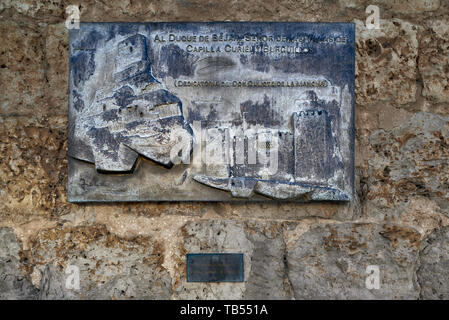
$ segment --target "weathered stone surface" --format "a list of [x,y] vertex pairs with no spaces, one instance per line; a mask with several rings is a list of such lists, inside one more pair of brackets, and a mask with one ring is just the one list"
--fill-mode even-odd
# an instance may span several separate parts
[[367,3],[377,5],[384,10],[390,10],[397,13],[408,14],[413,13],[417,13],[429,11],[434,11],[438,9],[441,4],[441,0],[401,0],[403,1],[376,0],[372,1],[372,0]]
[[18,215],[30,212],[51,215],[64,207],[66,184],[66,155],[67,145],[65,128],[67,119],[61,118],[55,118],[48,122],[41,123],[30,118],[10,117],[0,119],[0,151],[2,155],[0,161],[0,209],[0,216],[19,211]]
[[37,299],[38,295],[37,296],[38,291],[32,285],[29,277],[20,261],[20,246],[11,228],[0,228],[0,300],[9,299]]
[[399,15],[404,15],[417,14],[425,12],[430,12],[435,11],[439,9],[441,5],[441,0],[372,0],[339,0],[339,4],[341,8],[358,9],[364,11],[367,6],[371,5],[375,5],[379,7],[381,17],[392,15],[396,16]]
[[423,238],[427,236],[436,229],[449,224],[449,216],[441,212],[441,209],[435,201],[430,200],[426,197],[413,197],[396,209],[398,216],[392,217],[392,222],[413,228],[419,232]]
[[[29,115],[37,105],[41,105],[43,100],[45,80],[44,57],[43,53],[44,41],[42,34],[37,30],[35,25],[31,26],[25,25],[12,21],[6,21],[2,18],[0,22],[0,32],[3,36],[0,45],[0,87],[4,89],[0,97],[0,115]],[[41,110],[40,115],[45,111]]]
[[280,225],[275,223],[267,224],[262,224],[255,222],[248,222],[245,226],[246,232],[253,246],[253,253],[251,257],[251,270],[246,285],[246,290],[243,296],[244,299],[293,299],[290,284],[287,277],[285,244]]
[[[358,68],[356,118],[356,202],[349,204],[231,203],[138,203],[73,205],[66,202],[67,158],[67,75],[64,22],[66,5],[71,1],[7,0],[0,2],[1,31],[0,58],[0,225],[14,227],[0,229],[0,298],[43,299],[154,297],[263,298],[269,292],[268,298],[302,298],[299,288],[324,288],[318,292],[310,290],[304,291],[309,296],[370,298],[379,297],[377,292],[364,290],[365,270],[360,264],[380,263],[385,297],[415,298],[428,299],[448,298],[448,242],[447,117],[449,113],[447,93],[447,32],[449,1],[425,0],[256,1],[187,0],[179,1],[82,1],[81,21],[350,21],[358,20]],[[248,283],[235,289],[218,285],[190,287],[185,283],[183,258],[187,250],[241,250],[258,262],[249,264]],[[170,275],[142,264],[152,249],[140,243],[139,236],[161,244],[162,265]],[[379,4],[381,18],[388,21],[383,30],[370,31],[363,28],[366,16],[365,9],[368,4]],[[65,290],[65,267],[70,262],[80,263],[82,291]],[[384,221],[393,223],[406,232],[394,242],[380,235]],[[416,249],[410,243],[410,235],[422,238],[418,263],[409,262],[416,257]],[[262,230],[278,223],[283,225],[283,242],[278,232],[265,234]],[[327,227],[343,223],[333,240]],[[124,244],[107,246],[105,238],[122,239]],[[76,226],[86,234],[83,238],[67,231]],[[113,265],[124,255],[125,267],[120,271]],[[368,221],[367,227],[352,227],[353,221]],[[97,254],[105,256],[96,272]],[[87,232],[103,226],[110,232]],[[147,291],[156,282],[162,283],[158,290]],[[91,285],[90,292],[82,285],[85,280]],[[418,289],[414,288],[414,272],[417,277]],[[349,254],[359,243],[360,251]],[[286,268],[281,264],[287,251]],[[385,256],[375,257],[376,249]],[[127,273],[134,264],[138,270]],[[393,257],[406,259],[400,264]],[[40,258],[33,253],[46,252]],[[103,276],[111,278],[102,284]],[[245,223],[256,231],[250,232]]]
[[418,30],[417,26],[411,23],[399,19],[383,20],[381,18],[380,29],[367,29],[365,26],[365,21],[355,20],[357,37],[356,58],[356,102],[359,104],[369,104],[378,101],[389,100],[400,105],[415,101],[415,97],[417,88],[416,82],[418,78],[417,68],[418,46],[417,34]]
[[47,31],[45,47],[45,60],[47,67],[46,78],[48,82],[45,87],[45,98],[48,108],[52,110],[51,115],[65,115],[67,112],[68,96],[67,98],[68,86],[68,79],[67,75],[68,71],[68,33],[64,23],[58,23],[60,24],[49,25]]
[[[171,295],[171,280],[166,270],[162,267],[163,255],[161,244],[147,237],[136,237],[132,239],[123,239],[111,234],[103,227],[80,227],[42,231],[34,242],[31,251],[34,263],[39,269],[41,273],[40,287],[41,285],[40,299],[70,299],[74,298],[83,299],[168,299]],[[65,285],[67,277],[65,271],[68,265],[78,266],[80,273],[80,290],[67,289]]]
[[423,83],[423,96],[432,101],[439,102],[449,102],[449,18],[444,19],[430,20],[422,27],[421,35],[419,41],[420,52],[419,57],[419,71],[422,77]]
[[[328,224],[324,226],[313,226],[301,236],[287,254],[288,274],[296,299],[417,299],[419,295],[419,288],[416,282],[415,273],[418,266],[419,234],[412,229],[393,226],[384,226],[373,224],[341,223],[343,224]],[[366,289],[365,280],[367,276],[366,269],[370,265],[378,265],[380,270],[380,289]]]
[[[115,1],[115,0],[103,5],[103,3],[99,4],[95,1],[91,1],[81,6],[81,14],[88,22],[95,18],[99,21],[133,21],[137,18],[147,21],[198,21],[199,16],[208,17],[202,20],[213,21],[224,21],[228,20],[237,21],[271,21],[275,19],[278,21],[296,21],[299,15],[303,21],[315,21],[329,13],[324,9],[324,0],[300,0],[296,1],[284,0],[274,3],[263,1],[249,1],[227,2],[216,0],[208,0],[164,1],[153,1],[149,3],[143,0],[135,1]],[[332,3],[328,5],[333,7]]]
[[449,277],[449,226],[433,232],[423,244],[423,248],[420,254],[420,266],[417,272],[418,280],[421,287],[421,299],[449,299],[449,285],[448,281]]
[[27,15],[39,19],[43,19],[51,17],[64,17],[66,3],[62,0],[17,0],[19,1],[11,0],[6,0],[1,2],[0,6],[0,10],[12,8],[16,11],[21,14]]
[[[310,24],[304,23],[240,23],[236,25],[225,23],[80,23],[80,30],[70,30],[69,111],[69,176],[68,200],[72,202],[97,201],[239,201],[243,200],[344,201],[352,201],[353,143],[354,25],[349,23]],[[142,157],[153,160],[138,166]],[[174,159],[181,152],[184,167],[179,159]],[[129,175],[109,175],[112,173],[129,173]]]
[[[210,221],[188,222],[182,229],[184,242],[183,251],[187,253],[212,253],[217,252],[244,253],[245,282],[239,283],[187,283],[184,276],[177,288],[177,295],[182,299],[291,299],[290,291],[288,287],[284,263],[284,245],[281,225],[274,223],[224,221]],[[181,271],[185,266],[185,261],[180,266]]]

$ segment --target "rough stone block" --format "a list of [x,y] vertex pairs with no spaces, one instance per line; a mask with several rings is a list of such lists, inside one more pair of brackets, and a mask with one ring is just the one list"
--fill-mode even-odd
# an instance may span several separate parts
[[371,154],[369,158],[369,189],[367,193],[369,208],[367,213],[372,214],[375,209],[372,205],[386,209],[390,208],[415,196],[424,196],[436,201],[447,213],[449,196],[448,190],[449,170],[448,163],[449,151],[449,118],[429,113],[418,113],[411,117],[407,122],[389,131],[380,130],[373,133],[370,138]]
[[64,23],[58,23],[60,24],[48,25],[45,48],[45,59],[47,66],[46,78],[48,82],[45,87],[45,99],[51,115],[61,114],[66,115],[67,111],[68,95],[67,97],[68,87],[68,32]]
[[285,246],[282,235],[282,229],[279,224],[267,222],[241,222],[225,220],[223,221],[200,221],[188,223],[182,228],[184,240],[184,249],[186,253],[212,253],[217,252],[244,253],[244,262],[245,282],[241,283],[187,283],[183,277],[177,290],[178,296],[183,299],[291,299],[289,287],[286,280],[286,271],[284,263]]
[[[108,232],[105,227],[79,227],[47,230],[40,233],[32,245],[31,252],[36,265],[42,266],[40,272],[41,276],[40,287],[40,299],[168,299],[171,295],[171,280],[167,271],[162,267],[163,257],[163,252],[160,244],[147,237],[137,237],[131,240],[121,238]],[[80,272],[80,290],[66,288],[66,268],[70,265],[78,267]]]

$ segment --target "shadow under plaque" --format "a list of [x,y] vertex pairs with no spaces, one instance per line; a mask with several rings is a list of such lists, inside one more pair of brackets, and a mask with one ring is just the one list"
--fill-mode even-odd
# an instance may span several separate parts
[[351,201],[353,196],[354,174],[354,28],[353,23],[222,23],[81,23],[79,28],[69,31],[69,161],[68,200],[72,202],[117,201],[262,201],[280,200],[306,202],[311,201]]

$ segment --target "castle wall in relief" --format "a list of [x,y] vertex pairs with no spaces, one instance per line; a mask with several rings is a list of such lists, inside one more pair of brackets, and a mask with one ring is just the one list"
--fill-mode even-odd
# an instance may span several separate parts
[[178,200],[219,201],[223,200],[351,201],[353,192],[353,152],[354,28],[352,24],[274,23],[82,23],[80,30],[70,30],[69,169],[69,201],[149,201]]

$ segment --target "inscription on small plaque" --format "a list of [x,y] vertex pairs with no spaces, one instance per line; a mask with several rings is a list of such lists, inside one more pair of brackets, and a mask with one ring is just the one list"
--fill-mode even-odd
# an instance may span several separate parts
[[240,282],[244,281],[244,265],[243,254],[231,253],[208,253],[206,254],[187,254],[186,258],[187,272],[187,282]]
[[68,199],[73,202],[94,201],[301,201],[351,201],[353,196],[354,140],[354,25],[349,23],[80,23],[80,29],[71,29],[69,35],[69,164]]

